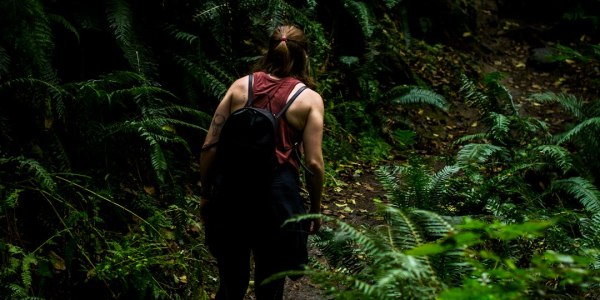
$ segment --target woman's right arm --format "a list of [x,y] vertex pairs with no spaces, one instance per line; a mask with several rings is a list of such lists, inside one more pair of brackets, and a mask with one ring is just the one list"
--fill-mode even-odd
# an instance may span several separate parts
[[[321,96],[315,92],[312,92],[310,98],[310,108],[307,116],[303,134],[303,144],[305,160],[305,164],[312,174],[306,173],[306,186],[309,193],[310,201],[310,209],[309,213],[317,214],[321,213],[321,201],[324,178],[324,162],[322,150],[322,141],[324,126],[324,105]],[[319,230],[321,223],[320,219],[311,219],[310,233],[314,233]]]
[[243,96],[247,93],[247,77],[244,77],[237,80],[232,84],[219,104],[213,116],[203,144],[200,156],[200,172],[201,184],[203,189],[209,185],[208,176],[216,156],[217,144],[223,127],[231,112],[232,106],[239,106],[239,103],[243,103],[247,96]]

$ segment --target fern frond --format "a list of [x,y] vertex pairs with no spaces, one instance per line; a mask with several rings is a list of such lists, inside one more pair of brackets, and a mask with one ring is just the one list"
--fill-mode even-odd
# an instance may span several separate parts
[[372,20],[373,18],[370,11],[368,6],[364,3],[359,1],[349,0],[345,0],[344,5],[351,15],[355,17],[363,32],[365,39],[369,39],[372,35],[375,28],[375,26]]
[[397,175],[401,173],[401,167],[397,166],[382,166],[376,170],[376,174],[377,178],[383,189],[386,193],[386,197],[391,200],[399,198],[400,188]]
[[13,208],[17,205],[20,193],[24,190],[21,189],[15,189],[7,193],[7,195],[5,199],[1,199],[0,206],[0,214],[4,213],[5,208]]
[[9,291],[10,289],[10,293],[11,299],[22,299],[28,296],[28,291],[27,293],[28,288],[23,287],[19,285],[13,283],[9,283],[8,286]]
[[[600,117],[594,117],[585,120],[578,124],[574,127],[558,138],[557,143],[560,144],[571,141],[581,134],[582,132],[585,133],[589,130],[593,130],[597,131],[600,130]],[[593,136],[592,139],[597,138],[597,136]]]
[[572,161],[572,155],[570,151],[561,146],[557,145],[542,145],[533,149],[533,151],[539,152],[548,157],[558,166],[563,173],[565,173],[570,170],[573,166]]
[[587,211],[593,214],[597,214],[600,213],[600,192],[591,182],[584,178],[580,177],[572,177],[572,178],[556,180],[552,182],[552,190],[560,190],[570,195],[579,201]]
[[205,8],[204,8],[193,15],[193,19],[202,23],[209,21],[214,20],[221,16],[223,13],[228,7],[227,3],[218,4],[214,3],[207,3]]
[[5,88],[18,87],[16,86],[22,85],[37,86],[46,88],[49,92],[53,92],[57,95],[63,95],[68,94],[66,90],[59,86],[47,81],[35,78],[19,78],[11,80],[5,82],[0,85],[0,89]]
[[0,80],[2,80],[2,76],[8,72],[11,59],[10,58],[10,57],[6,51],[1,45],[0,47]]
[[57,186],[50,173],[37,161],[33,159],[28,159],[21,156],[20,157],[6,158],[0,158],[0,165],[6,164],[10,164],[14,163],[19,167],[17,168],[23,169],[29,173],[32,173],[34,181],[43,189],[51,193],[55,192]]
[[206,112],[196,109],[184,106],[178,105],[171,105],[156,109],[158,113],[171,116],[177,114],[184,114],[188,115],[205,122],[211,120],[212,116]]
[[448,104],[444,97],[432,91],[419,88],[415,87],[411,89],[406,94],[391,100],[395,103],[400,105],[419,104],[426,104],[431,105],[440,109],[444,111],[448,111]]
[[553,92],[546,92],[544,93],[536,93],[525,99],[532,101],[535,101],[543,103],[557,103],[561,105],[564,109],[578,120],[582,120],[587,114],[583,111],[583,102],[577,98],[573,95],[561,93],[557,94]]
[[165,31],[176,39],[176,40],[185,42],[191,45],[192,45],[197,41],[200,39],[197,35],[182,31],[182,30],[178,29],[175,25],[172,24],[165,27]]
[[489,133],[485,132],[479,132],[481,133],[476,133],[463,136],[456,139],[453,143],[455,145],[459,145],[468,142],[479,141],[483,143],[487,142],[486,141],[489,137]]
[[21,279],[23,284],[25,288],[29,289],[31,286],[33,282],[31,266],[37,264],[37,259],[34,254],[30,253],[29,253],[22,258],[21,265]]
[[466,101],[467,105],[475,105],[480,108],[485,109],[489,107],[490,103],[489,97],[479,91],[474,82],[469,79],[465,74],[461,74],[460,78],[461,86],[459,90],[459,94],[463,96]]
[[389,9],[395,8],[394,7],[401,2],[403,1],[401,0],[386,0],[384,1],[386,5]]
[[393,235],[389,237],[389,242],[394,249],[403,250],[411,249],[421,245],[424,243],[422,232],[419,227],[409,215],[400,209],[388,206],[384,208],[384,210],[389,219],[388,220],[389,225],[393,234]]
[[177,99],[177,96],[170,92],[160,87],[154,86],[135,86],[130,88],[120,89],[108,93],[108,97],[111,98],[118,97],[133,98],[141,96],[146,96],[166,95],[173,98],[173,99]]
[[201,84],[204,89],[208,91],[210,95],[218,99],[221,99],[227,90],[229,85],[225,83],[216,78],[213,74],[209,73],[204,66],[198,64],[187,58],[180,56],[175,56],[174,58],[177,63],[181,66]]
[[410,212],[416,218],[426,234],[434,239],[442,238],[446,236],[450,233],[457,230],[446,220],[440,215],[434,212],[423,210],[414,210]]
[[494,139],[498,141],[504,141],[508,134],[510,130],[510,126],[511,120],[504,115],[499,113],[492,112],[489,114],[489,118],[491,121],[491,126],[489,130],[489,136]]
[[457,155],[457,162],[459,167],[465,167],[474,164],[482,164],[488,161],[490,157],[496,154],[504,155],[508,154],[506,148],[494,145],[488,144],[467,144],[460,149]]
[[48,14],[48,19],[57,23],[61,25],[75,36],[78,42],[80,42],[80,36],[78,30],[64,17],[59,15],[53,14]]
[[144,46],[137,38],[133,26],[133,15],[129,3],[124,0],[109,0],[107,3],[107,17],[109,25],[113,33],[123,52],[124,56],[127,60],[131,68],[141,74],[148,76],[155,75],[156,64],[150,58],[148,51],[149,48]]
[[481,132],[483,133],[478,133],[467,135],[464,136],[456,139],[453,143],[453,144],[458,145],[462,144],[466,142],[479,141],[483,141],[489,138],[489,134],[486,132]]
[[485,75],[484,81],[487,88],[488,97],[494,102],[495,108],[500,108],[500,101],[503,100],[507,101],[510,105],[511,112],[514,116],[518,115],[518,110],[513,97],[511,93],[508,88],[501,83],[501,81],[505,76],[505,74],[498,72],[493,72]]
[[152,84],[150,80],[143,74],[137,72],[129,71],[116,71],[101,76],[101,80],[97,81],[106,85],[107,86],[103,86],[106,90],[110,90],[110,85],[127,86],[136,85],[147,86],[151,86]]
[[22,1],[17,5],[11,6],[20,17],[29,22],[21,22],[17,29],[20,36],[18,43],[20,50],[24,52],[22,57],[26,60],[26,65],[20,66],[24,72],[26,76],[31,76],[56,85],[59,81],[51,61],[51,55],[54,48],[54,44],[51,27],[50,26],[47,13],[42,2],[38,1]]
[[456,165],[448,165],[443,168],[432,176],[430,178],[427,188],[428,193],[427,197],[430,202],[437,200],[439,201],[443,196],[450,193],[449,186],[448,182],[450,178],[460,171],[460,167]]
[[596,213],[589,218],[581,218],[581,229],[584,240],[586,244],[584,247],[592,249],[597,249],[600,245],[600,213]]
[[117,40],[127,46],[131,46],[130,45],[132,41],[129,39],[133,36],[132,19],[131,11],[128,3],[124,1],[118,0],[112,0],[108,2],[107,8],[109,25],[113,31]]

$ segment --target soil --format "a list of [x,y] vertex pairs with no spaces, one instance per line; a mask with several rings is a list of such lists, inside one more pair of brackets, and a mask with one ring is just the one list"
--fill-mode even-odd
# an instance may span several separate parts
[[[506,75],[502,82],[508,89],[522,116],[534,116],[548,123],[552,131],[565,129],[570,119],[557,105],[542,104],[526,99],[533,93],[550,92],[571,94],[585,101],[597,100],[599,94],[598,83],[589,81],[600,77],[598,62],[586,64],[571,61],[567,63],[545,63],[532,60],[532,53],[542,45],[549,47],[561,41],[551,39],[554,35],[546,25],[492,17],[488,15],[483,17],[481,31],[478,35],[478,40],[471,43],[474,47],[466,51],[464,56],[478,61],[479,73],[501,72]],[[375,171],[376,167],[357,165],[348,168],[347,174],[341,174],[341,186],[327,187],[323,202],[323,213],[356,225],[369,225],[378,223],[373,198],[385,199],[385,195],[376,178]],[[415,150],[424,155],[445,155],[454,153],[455,149],[449,146],[454,139],[479,130],[477,122],[480,113],[475,109],[467,107],[462,99],[448,99],[451,107],[447,114],[424,116],[422,112],[410,112],[419,138]],[[318,286],[305,277],[297,281],[287,281],[286,286],[285,299],[304,300],[328,299]],[[311,255],[319,257],[318,249],[311,249]],[[443,80],[439,82],[432,82],[433,87],[444,85]],[[577,38],[586,39],[585,35]]]

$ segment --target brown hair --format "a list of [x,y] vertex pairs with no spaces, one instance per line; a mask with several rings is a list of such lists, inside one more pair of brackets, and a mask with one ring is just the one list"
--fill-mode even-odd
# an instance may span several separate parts
[[301,81],[309,87],[314,88],[315,84],[309,73],[309,63],[307,53],[308,43],[303,31],[297,27],[292,25],[280,25],[275,29],[269,40],[268,51],[258,63],[254,69],[256,71],[263,71],[280,78],[293,77]]

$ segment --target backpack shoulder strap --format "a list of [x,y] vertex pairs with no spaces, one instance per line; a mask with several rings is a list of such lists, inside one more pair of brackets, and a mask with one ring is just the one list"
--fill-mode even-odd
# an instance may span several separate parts
[[287,110],[301,93],[306,89],[307,89],[307,86],[303,86],[299,88],[289,100],[283,108],[276,116],[277,119],[279,119]]
[[248,99],[246,104],[245,107],[251,107],[253,103],[253,73],[250,73],[248,77]]

